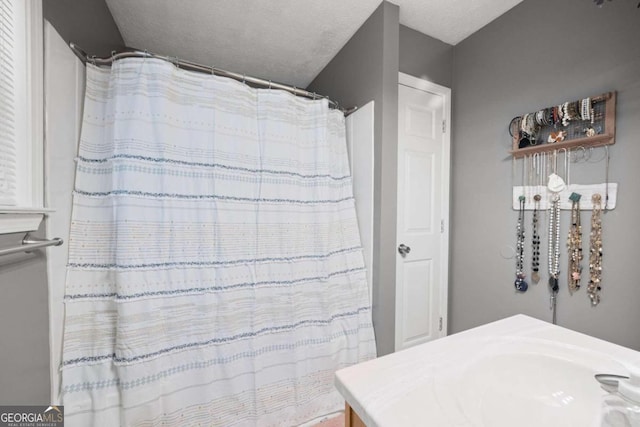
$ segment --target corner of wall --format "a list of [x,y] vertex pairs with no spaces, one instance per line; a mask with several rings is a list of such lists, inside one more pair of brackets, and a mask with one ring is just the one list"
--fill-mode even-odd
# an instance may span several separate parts
[[376,187],[380,193],[376,206],[379,212],[379,246],[378,295],[381,302],[378,317],[379,329],[384,333],[383,338],[378,344],[378,355],[392,353],[395,349],[396,278],[397,190],[398,107],[398,84],[400,40],[399,9],[397,5],[384,1],[383,34],[383,59],[382,92],[383,104],[381,122],[381,138],[377,143],[378,147],[376,161]]
[[102,56],[109,56],[113,50],[122,50],[125,46],[123,38],[105,1],[106,0],[85,0],[81,1],[69,0],[62,0],[48,1],[44,0],[43,5],[43,16],[56,30],[67,43],[72,42],[76,43],[91,55]]
[[380,5],[346,44],[313,81],[307,89],[328,96],[343,105],[364,105],[373,99],[375,103],[374,144],[374,254],[373,287],[373,318],[379,356],[395,351],[395,204],[397,157],[397,117],[399,57],[399,7],[384,0]]

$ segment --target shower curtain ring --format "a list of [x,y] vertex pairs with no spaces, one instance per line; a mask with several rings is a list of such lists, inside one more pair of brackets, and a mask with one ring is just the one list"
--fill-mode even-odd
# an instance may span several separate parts
[[243,76],[242,83],[245,84],[246,84],[246,79],[245,81],[246,77],[246,74],[243,74]]
[[269,80],[269,84],[268,88],[271,89],[272,89],[272,82],[273,81]]

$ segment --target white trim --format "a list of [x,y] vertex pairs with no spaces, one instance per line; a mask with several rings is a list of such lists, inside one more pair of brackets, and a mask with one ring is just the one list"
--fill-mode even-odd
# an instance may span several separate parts
[[445,97],[445,103],[446,101],[445,110],[446,118],[449,119],[451,110],[451,89],[447,87],[434,83],[400,72],[398,83],[413,88],[433,92],[439,94]]
[[28,214],[39,213],[43,214],[55,212],[55,209],[48,208],[34,207],[22,207],[2,206],[0,209],[0,214],[6,213],[19,214]]
[[38,230],[40,224],[44,216],[42,213],[0,213],[0,234],[18,233]]
[[400,72],[398,79],[399,84],[417,89],[431,92],[443,96],[444,100],[444,110],[445,130],[443,136],[442,172],[442,204],[441,217],[444,221],[444,226],[442,244],[442,251],[443,255],[441,265],[441,273],[442,283],[446,285],[441,289],[440,296],[440,315],[442,319],[442,330],[439,335],[442,337],[447,335],[448,323],[448,299],[449,277],[449,246],[450,232],[449,228],[450,212],[450,184],[451,162],[450,156],[451,146],[451,89],[447,87]]
[[32,192],[31,197],[31,207],[44,207],[44,70],[43,22],[42,7],[42,0],[28,0],[26,4],[27,22],[27,68],[28,72],[27,83],[27,137],[30,142],[27,157],[31,159],[30,187]]

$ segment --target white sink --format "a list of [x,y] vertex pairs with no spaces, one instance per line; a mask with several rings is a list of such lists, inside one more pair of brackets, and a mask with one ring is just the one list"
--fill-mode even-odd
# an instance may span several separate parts
[[640,365],[640,353],[623,347],[522,315],[518,315],[340,370],[336,374],[336,386],[367,427],[592,427],[599,426],[605,393],[593,376],[598,373],[628,375],[630,366]]
[[504,426],[535,427],[578,427],[597,426],[601,411],[602,398],[606,393],[594,378],[595,373],[626,373],[626,368],[607,355],[572,346],[542,340],[513,338],[493,341],[482,346],[482,351],[467,362],[440,371],[435,382],[436,395],[439,402],[454,418],[462,414],[467,425],[494,427]]

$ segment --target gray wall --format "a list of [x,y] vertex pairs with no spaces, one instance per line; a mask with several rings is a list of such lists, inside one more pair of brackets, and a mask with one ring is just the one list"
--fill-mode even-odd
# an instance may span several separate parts
[[375,157],[374,235],[373,298],[373,316],[379,356],[395,351],[395,307],[396,215],[398,104],[398,75],[399,71],[448,87],[452,86],[453,47],[452,46],[399,24],[399,7],[384,1],[344,47],[316,78],[307,89],[329,96],[347,107],[364,105],[371,100],[375,100]]
[[399,70],[404,73],[450,88],[452,87],[453,60],[453,46],[400,24],[399,45]]
[[67,43],[74,42],[90,55],[103,56],[109,56],[113,50],[120,50],[124,48],[124,41],[104,0],[43,0],[43,17],[49,21]]
[[[0,287],[2,294],[0,301],[0,372],[0,405],[11,405],[50,404],[48,306],[48,294],[45,257],[43,251],[39,250],[29,254],[15,254],[0,258]],[[20,245],[25,234],[16,234],[0,235],[0,249]],[[44,225],[34,236],[44,237]]]
[[[613,90],[618,90],[616,143],[611,148],[610,181],[620,183],[617,208],[603,216],[604,263],[602,302],[596,308],[590,307],[584,278],[582,289],[571,297],[568,293],[566,281],[567,250],[562,246],[560,265],[562,273],[558,307],[558,324],[640,351],[640,281],[636,270],[640,232],[637,221],[640,204],[640,142],[640,10],[636,9],[636,2],[622,1],[606,2],[601,9],[584,0],[527,0],[456,46],[454,52],[452,172],[452,226],[450,303],[449,316],[450,332],[455,332],[521,312],[550,322],[546,259],[547,253],[544,234],[541,255],[543,280],[523,294],[516,294],[513,288],[515,260],[502,258],[499,252],[507,246],[514,247],[517,213],[511,209],[511,161],[507,153],[511,143],[506,127],[512,117],[551,105]],[[572,166],[572,183],[604,182],[604,161],[592,164]],[[589,212],[582,212],[584,253],[588,260]],[[566,238],[569,212],[563,210],[562,239]],[[588,276],[588,262],[584,260],[584,275]],[[528,211],[527,224],[530,228],[531,215]],[[601,148],[593,157],[602,156]]]
[[347,107],[364,105],[371,100],[375,101],[375,126],[374,130],[375,148],[374,241],[373,291],[373,317],[379,356],[394,351],[395,303],[395,252],[397,141],[397,113],[398,91],[397,83],[399,32],[399,7],[384,1],[342,49],[306,89],[326,95]]

